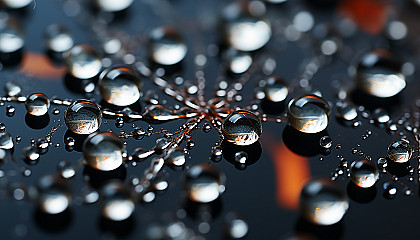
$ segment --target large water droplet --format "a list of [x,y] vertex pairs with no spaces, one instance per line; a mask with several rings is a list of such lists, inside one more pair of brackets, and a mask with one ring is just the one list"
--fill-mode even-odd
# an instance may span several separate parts
[[164,26],[155,29],[151,32],[149,46],[150,56],[152,60],[159,64],[166,65],[172,65],[178,63],[183,60],[187,52],[187,47],[180,35],[176,29],[170,26]]
[[142,82],[138,73],[132,69],[128,67],[120,66],[114,66],[103,71],[99,78],[99,88],[102,98],[107,102],[114,105],[121,106],[126,106],[130,105],[134,103],[140,98],[141,94],[140,87]]
[[16,96],[21,93],[21,88],[17,83],[10,81],[9,81],[5,83],[4,87],[5,91],[8,96]]
[[300,197],[300,212],[305,219],[315,224],[322,225],[331,225],[340,221],[348,209],[349,205],[347,197],[338,184],[326,179],[315,179],[306,184],[302,190]]
[[25,104],[26,109],[29,114],[36,116],[41,116],[47,113],[50,106],[50,102],[49,98],[45,95],[41,93],[34,93],[29,96],[28,96],[26,101]]
[[67,67],[67,71],[76,78],[81,79],[88,79],[93,77],[97,75],[100,71],[102,67],[102,63],[96,51],[89,45],[81,44],[82,45],[77,45],[72,48],[66,52],[65,56],[65,62]]
[[336,117],[340,119],[342,119],[348,121],[354,120],[358,115],[358,113],[356,107],[353,103],[345,101],[341,102],[341,101],[336,103]]
[[36,198],[39,206],[42,211],[48,214],[58,214],[64,211],[69,207],[70,201],[70,195],[69,188],[63,180],[51,175],[43,176],[38,182],[37,187],[37,196]]
[[58,24],[53,24],[48,26],[45,32],[45,42],[47,50],[54,52],[61,53],[66,51],[72,48],[74,44],[73,38],[72,37],[69,31],[65,26]]
[[122,221],[130,217],[133,212],[135,208],[135,204],[130,195],[130,193],[124,184],[120,182],[113,181],[113,182],[108,183],[103,187],[101,192],[101,196],[103,200],[102,215],[107,219],[114,221]]
[[237,51],[233,49],[229,49],[226,53],[225,57],[228,64],[229,69],[232,73],[239,74],[243,73],[247,71],[251,65],[253,60],[250,54],[249,53],[241,52]]
[[109,132],[102,132],[98,133],[95,133],[89,136],[85,141],[83,148],[83,154],[85,159],[90,166],[95,169],[103,171],[109,171],[113,170],[117,168],[122,164],[123,158],[123,152],[124,146],[123,141],[114,134]]
[[9,133],[5,132],[0,132],[0,149],[11,149],[15,146],[14,145],[12,136]]
[[102,113],[98,105],[88,100],[77,100],[70,105],[67,109],[65,113],[65,122],[68,129],[75,133],[80,134],[89,134],[94,132],[98,129],[101,124],[102,120]]
[[9,18],[5,19],[1,19],[0,22],[0,52],[5,53],[13,53],[23,48],[24,44],[24,40],[23,33],[16,19],[12,18]]
[[256,142],[259,138],[262,133],[262,125],[260,119],[256,115],[251,112],[244,110],[238,110],[229,114],[224,120],[222,126],[222,130],[224,138],[228,141],[234,144],[239,145],[250,145]]
[[328,123],[328,117],[330,110],[330,106],[325,100],[320,97],[313,95],[308,95],[298,98],[294,99],[289,103],[288,110],[288,117],[290,125],[297,130],[306,133],[315,133],[323,131],[327,127]]
[[265,99],[266,99],[271,102],[275,102],[275,103],[284,101],[286,98],[288,94],[288,89],[286,84],[284,80],[278,76],[274,76],[267,78],[264,83],[263,90],[265,95]]
[[242,219],[237,216],[237,214],[231,212],[226,215],[225,220],[225,232],[227,236],[231,239],[240,239],[246,236],[249,228],[247,223]]
[[183,149],[170,149],[169,153],[168,154],[168,158],[167,156],[166,162],[175,166],[182,166],[185,164],[186,160],[184,153],[182,150]]
[[364,188],[368,188],[373,186],[376,182],[379,176],[379,172],[377,167],[371,161],[365,160],[359,160],[361,161],[356,161],[352,163],[350,171],[351,177],[352,182],[358,186]]
[[223,29],[226,42],[235,49],[241,51],[254,51],[264,46],[271,38],[271,25],[268,20],[263,17],[265,10],[259,11],[264,8],[263,4],[261,9],[253,9],[253,5],[245,3],[242,4],[238,3],[233,3],[225,8],[223,12]]
[[133,2],[133,0],[96,0],[96,3],[99,8],[103,11],[108,12],[117,12],[122,11],[130,7]]
[[216,168],[210,165],[206,164],[199,164],[194,166],[189,169],[186,176],[185,189],[190,200],[195,202],[206,203],[211,202],[217,199],[225,190],[225,175]]
[[384,49],[376,49],[363,55],[357,67],[357,83],[360,88],[367,93],[376,97],[385,98],[393,96],[399,93],[405,88],[406,84],[405,78],[401,71],[402,66],[400,62],[394,57],[392,53]]
[[387,158],[395,162],[399,163],[403,163],[409,161],[413,152],[411,147],[408,141],[406,140],[397,140],[399,141],[395,141],[388,146]]
[[5,5],[7,7],[13,9],[18,9],[23,8],[29,5],[34,0],[1,0],[1,3]]

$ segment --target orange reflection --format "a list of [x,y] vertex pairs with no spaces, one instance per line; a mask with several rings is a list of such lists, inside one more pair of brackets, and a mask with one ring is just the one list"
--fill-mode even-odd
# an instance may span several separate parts
[[368,33],[372,34],[376,34],[382,31],[387,21],[388,13],[388,9],[389,5],[387,1],[381,0],[342,0],[338,7],[338,11],[346,17],[350,18],[360,29]]
[[26,52],[23,57],[20,72],[29,75],[42,79],[51,80],[56,80],[61,79],[65,72],[65,67],[57,67],[52,65],[48,57],[45,56],[45,55],[33,52]]
[[283,142],[278,142],[273,144],[269,149],[273,159],[276,173],[276,183],[277,187],[276,196],[278,204],[288,209],[297,209],[299,201],[300,192],[304,184],[310,177],[310,170],[308,162],[306,157],[296,154],[290,150],[285,146]]

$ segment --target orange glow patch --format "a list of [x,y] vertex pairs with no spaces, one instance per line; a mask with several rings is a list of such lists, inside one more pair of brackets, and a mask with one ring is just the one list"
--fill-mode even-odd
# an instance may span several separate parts
[[298,206],[300,193],[302,188],[304,184],[310,177],[310,170],[308,162],[306,157],[298,155],[293,152],[286,147],[283,142],[279,142],[273,145],[269,149],[272,155],[274,163],[276,174],[276,196],[278,204],[285,208],[295,210]]
[[346,17],[350,19],[363,31],[367,33],[374,34],[381,32],[387,22],[388,14],[388,9],[389,5],[387,1],[381,0],[342,0],[338,7],[338,12],[342,14]]
[[23,57],[20,72],[29,75],[42,79],[51,80],[55,80],[60,79],[65,73],[65,67],[57,67],[52,65],[49,59],[45,55],[37,53],[31,52],[26,52]]

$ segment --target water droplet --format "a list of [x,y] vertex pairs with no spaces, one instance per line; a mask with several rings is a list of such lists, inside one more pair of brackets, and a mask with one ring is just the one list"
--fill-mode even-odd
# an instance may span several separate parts
[[0,52],[5,53],[14,53],[22,49],[24,45],[24,38],[22,30],[19,23],[16,18],[8,17],[3,17],[3,19],[1,19],[0,28]]
[[391,199],[395,197],[397,193],[397,189],[393,183],[389,182],[385,182],[383,185],[384,192],[384,196],[388,198],[389,199]]
[[331,137],[327,136],[322,136],[324,137],[321,137],[319,142],[321,147],[329,149],[327,148],[331,148],[332,144],[332,140]]
[[406,140],[397,140],[399,141],[395,141],[388,146],[387,158],[395,162],[399,163],[403,163],[409,161],[411,157],[413,151],[408,141]]
[[57,167],[60,174],[63,178],[68,179],[72,178],[76,173],[76,170],[69,162],[65,161],[60,161]]
[[95,169],[102,171],[109,171],[113,170],[117,168],[122,164],[123,160],[123,152],[124,146],[123,141],[114,134],[109,132],[101,132],[90,135],[85,141],[83,148],[83,154],[85,159],[90,166]]
[[343,190],[337,184],[326,179],[316,179],[318,180],[313,180],[306,184],[302,190],[300,197],[300,204],[299,208],[301,215],[311,222],[320,225],[331,225],[340,221],[346,212],[349,206],[348,200]]
[[46,29],[45,34],[45,38],[46,48],[50,51],[58,53],[62,53],[66,51],[67,51],[73,47],[74,43],[73,39],[68,29],[64,25],[58,24],[50,24]]
[[206,122],[204,123],[202,128],[205,133],[206,133],[210,132],[211,128],[212,128],[210,123]]
[[307,95],[296,99],[294,99],[289,103],[288,110],[288,117],[290,125],[297,130],[306,133],[315,133],[323,131],[327,127],[328,123],[328,115],[330,111],[330,107],[328,103],[323,99],[317,96],[313,95]]
[[228,64],[228,67],[231,72],[235,74],[241,74],[247,71],[251,65],[253,61],[251,55],[245,52],[239,52],[233,49],[229,49],[225,54],[225,58]]
[[171,65],[176,64],[183,60],[186,55],[187,51],[187,47],[183,40],[181,36],[176,29],[170,26],[164,26],[155,29],[151,32],[149,46],[150,56],[152,60],[159,64],[166,65]]
[[132,132],[132,135],[134,139],[138,140],[142,140],[144,137],[146,133],[144,129],[141,127],[140,126],[136,127]]
[[236,214],[231,212],[226,215],[225,220],[225,232],[230,239],[239,239],[243,238],[247,235],[249,228],[247,223]]
[[23,8],[27,6],[34,1],[32,0],[2,0],[1,3],[5,5],[7,7],[13,9],[19,9]]
[[16,96],[21,93],[21,88],[17,83],[10,81],[9,81],[5,83],[4,87],[5,93],[9,96]]
[[259,138],[262,133],[262,125],[260,120],[254,113],[244,110],[238,110],[229,114],[224,120],[222,126],[222,130],[224,138],[228,141],[234,144],[239,145],[250,145],[256,142]]
[[50,101],[47,96],[41,93],[33,93],[27,97],[25,104],[26,109],[28,113],[34,116],[41,116],[47,113],[50,106]]
[[9,133],[5,132],[0,132],[0,149],[11,149],[15,146],[14,145],[12,136]]
[[15,107],[14,107],[10,105],[9,104],[6,108],[6,115],[9,117],[13,117],[15,113],[16,110]]
[[355,105],[350,102],[345,101],[341,101],[336,103],[336,116],[341,119],[343,119],[349,121],[354,120],[358,115],[357,110]]
[[96,1],[95,1],[97,5],[102,11],[109,12],[120,12],[130,7],[133,2],[133,0],[98,0]]
[[265,10],[256,9],[251,6],[241,6],[248,3],[232,3],[223,10],[223,31],[226,42],[235,49],[241,51],[254,51],[262,47],[270,40],[272,32],[271,31],[271,25],[269,21],[264,18]]
[[248,154],[244,151],[240,151],[236,153],[235,154],[235,161],[239,164],[246,164],[246,162],[248,159]]
[[124,119],[121,117],[117,117],[115,121],[115,126],[118,128],[122,128],[124,125]]
[[363,55],[357,67],[357,83],[360,88],[367,93],[376,97],[385,98],[393,96],[399,93],[405,88],[406,84],[405,77],[401,72],[402,64],[394,57],[392,53],[384,49],[376,49]]
[[225,175],[216,168],[210,165],[206,164],[199,164],[191,167],[188,171],[186,176],[185,189],[190,200],[195,202],[206,203],[211,202],[217,199],[225,190]]
[[48,214],[58,214],[64,211],[69,207],[71,199],[69,189],[65,182],[61,179],[57,177],[50,175],[46,175],[39,180],[37,186],[37,194],[36,198],[39,206],[42,211]]
[[186,160],[185,156],[182,150],[180,149],[170,149],[168,155],[167,154],[168,158],[167,156],[166,162],[175,166],[182,166],[185,164]]
[[103,198],[103,202],[102,213],[103,217],[112,221],[122,221],[130,217],[133,212],[135,208],[135,204],[130,195],[130,193],[124,184],[120,182],[110,182],[103,187],[101,193],[101,197]]
[[64,57],[67,68],[67,70],[70,74],[76,78],[81,79],[88,79],[93,77],[97,75],[100,71],[102,67],[102,63],[98,55],[94,49],[89,45],[84,44],[80,45],[73,46],[69,51],[67,51]]
[[60,110],[56,108],[54,108],[52,112],[53,115],[58,115],[60,112]]
[[270,77],[266,80],[264,82],[263,90],[265,97],[268,101],[278,103],[276,102],[281,102],[285,100],[288,94],[288,89],[286,84],[284,80],[278,76],[274,76]]
[[385,123],[389,121],[390,121],[390,117],[385,109],[381,108],[378,108],[374,110],[372,114],[373,119],[378,123]]
[[217,147],[213,147],[211,151],[211,160],[215,162],[217,162],[221,161],[222,157],[222,148],[219,146],[215,146]]
[[6,125],[4,123],[0,122],[0,133],[4,133],[6,128]]
[[70,147],[74,147],[75,143],[75,139],[72,137],[67,137],[65,140],[65,142],[66,146]]
[[23,149],[24,155],[26,159],[32,161],[36,161],[38,160],[40,156],[39,152],[37,148],[32,146],[28,146]]
[[130,105],[134,103],[140,98],[141,94],[140,88],[142,84],[142,82],[138,73],[129,67],[121,66],[114,66],[103,71],[100,75],[98,84],[101,96],[107,102],[114,105],[119,106],[126,106]]
[[89,134],[94,132],[98,129],[101,124],[102,120],[102,113],[98,105],[88,100],[77,100],[70,105],[67,109],[65,113],[65,122],[68,128],[73,132],[77,134]]
[[352,163],[350,171],[351,175],[351,179],[353,183],[360,187],[364,188],[368,188],[374,185],[376,182],[379,176],[379,172],[376,166],[371,161],[365,160],[359,160],[361,161],[356,161]]

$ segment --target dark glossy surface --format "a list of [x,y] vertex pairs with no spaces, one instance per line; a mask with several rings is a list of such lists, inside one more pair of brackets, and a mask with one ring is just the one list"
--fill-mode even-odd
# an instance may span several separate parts
[[[0,178],[0,205],[1,239],[84,239],[113,238],[144,239],[149,225],[161,221],[168,214],[175,214],[178,209],[185,208],[188,216],[181,221],[198,233],[197,213],[204,207],[211,209],[211,231],[203,235],[208,239],[223,239],[224,216],[231,211],[238,212],[249,225],[248,239],[283,239],[289,236],[312,235],[322,239],[419,239],[420,233],[417,229],[417,217],[420,213],[418,181],[408,182],[407,165],[388,166],[401,181],[415,191],[412,196],[405,196],[405,187],[397,182],[392,183],[398,188],[396,196],[390,199],[383,195],[383,182],[392,182],[390,175],[382,174],[374,187],[367,189],[360,189],[344,176],[340,176],[336,181],[347,193],[350,199],[350,207],[342,221],[331,226],[315,226],[300,218],[297,208],[297,193],[302,182],[312,177],[330,177],[339,163],[338,154],[347,159],[349,167],[352,161],[365,158],[351,152],[352,148],[360,149],[375,162],[380,157],[386,157],[388,144],[400,137],[389,133],[383,125],[372,124],[359,113],[360,127],[349,127],[337,121],[332,111],[327,129],[320,133],[306,135],[295,130],[286,123],[263,122],[263,133],[258,144],[250,146],[253,162],[244,170],[238,170],[232,162],[232,153],[227,151],[222,161],[213,164],[226,174],[226,190],[218,200],[204,206],[186,200],[183,188],[184,173],[182,169],[164,168],[168,176],[169,188],[158,195],[152,203],[137,202],[134,214],[123,222],[113,222],[101,217],[102,200],[92,204],[82,204],[83,186],[87,185],[96,190],[108,179],[122,179],[127,185],[131,177],[141,177],[144,171],[150,164],[151,158],[134,166],[122,166],[109,174],[81,165],[83,136],[76,136],[65,127],[64,120],[65,107],[52,105],[47,116],[42,119],[35,119],[27,114],[23,103],[5,103],[0,109],[0,122],[6,123],[6,130],[14,137],[15,145],[13,156],[8,155],[0,167],[7,176]],[[189,48],[186,58],[181,64],[181,74],[186,79],[195,79],[194,56],[203,52],[210,43],[219,44],[218,29],[215,24],[224,3],[220,1],[203,1],[199,4],[191,0],[167,1],[136,1],[127,11],[117,14],[118,18],[108,26],[145,38],[152,29],[164,24],[171,24],[178,27]],[[343,79],[338,85],[345,85],[352,81],[347,72],[349,65],[364,51],[383,45],[389,46],[405,60],[419,67],[418,36],[417,30],[420,7],[408,1],[403,3],[395,1],[393,7],[399,19],[403,19],[411,32],[404,41],[388,41],[382,33],[371,35],[359,31],[352,37],[344,40],[350,50],[350,54],[341,58],[333,58],[330,64],[320,70],[311,81],[314,87],[321,90],[324,99],[332,103],[336,103],[337,79]],[[63,22],[73,34],[75,43],[89,43],[99,48],[98,43],[85,18],[74,18],[64,15],[63,4],[71,1],[38,1],[22,11],[14,11],[19,17],[26,32],[23,53],[24,59],[27,53],[45,55],[43,33],[50,23]],[[40,211],[36,204],[26,198],[18,201],[11,197],[10,185],[31,186],[44,175],[57,173],[57,164],[64,159],[78,168],[76,174],[69,182],[73,195],[72,207],[59,215],[48,215]],[[91,97],[81,94],[78,86],[85,83],[67,76],[62,70],[46,71],[51,74],[32,74],[21,70],[20,64],[5,65],[0,73],[0,85],[12,80],[20,84],[25,94],[41,92],[49,96],[77,99]],[[317,50],[305,44],[289,42],[280,37],[273,37],[268,44],[254,55],[276,59],[277,65],[273,73],[283,77],[288,84],[296,83],[305,64]],[[391,99],[377,99],[354,90],[350,97],[357,105],[364,105],[369,111],[380,106],[390,111],[393,120],[398,120],[408,107],[413,107],[418,87],[419,73],[406,78],[408,87]],[[296,12],[305,9],[313,13],[317,23],[333,23],[336,18],[333,8],[318,8],[318,2],[336,2],[332,1],[319,1],[306,5],[306,1],[290,1],[285,4],[273,5],[267,4],[268,15],[281,32],[282,20],[290,21]],[[219,138],[214,128],[208,133],[198,130],[192,134],[195,145],[187,159],[186,166],[209,161],[211,147]],[[23,161],[22,149],[30,144],[30,140],[44,138],[51,129],[60,125],[52,137],[52,144],[35,165],[29,165]],[[207,81],[206,96],[213,96],[217,78],[225,73],[220,57],[209,57],[204,71]],[[244,100],[237,105],[245,107],[253,101],[253,92],[262,76],[255,74],[244,89]],[[127,140],[128,154],[140,146],[146,149],[153,148],[157,135],[138,141],[131,139]],[[157,129],[164,128],[175,132],[185,120],[181,119],[161,124],[152,124]],[[326,153],[319,145],[319,138],[328,135],[333,139],[333,147]],[[114,119],[109,119],[100,126],[101,131],[112,129],[115,134],[119,132]],[[147,59],[147,46],[142,43],[132,54]],[[73,151],[66,151],[64,140],[71,135],[76,141]],[[8,105],[14,106],[16,111],[13,117],[8,117],[5,112]],[[160,90],[146,78],[143,88]],[[132,131],[131,123],[125,123],[123,128],[127,133]],[[135,125],[147,129],[148,123],[135,121]],[[9,59],[14,63],[21,58],[20,52]],[[21,172],[28,167],[32,174],[26,178]],[[416,169],[418,164],[414,158],[407,163]],[[285,102],[301,94],[290,93]],[[373,131],[371,135],[363,140],[367,130]],[[59,115],[52,114],[54,107],[60,111]],[[16,136],[22,137],[21,143],[16,143]],[[89,6],[83,6],[84,11],[91,11]],[[230,81],[236,76],[225,75]],[[412,135],[407,135],[414,147]],[[99,103],[99,95],[93,95]],[[31,71],[38,73],[35,66]]]

